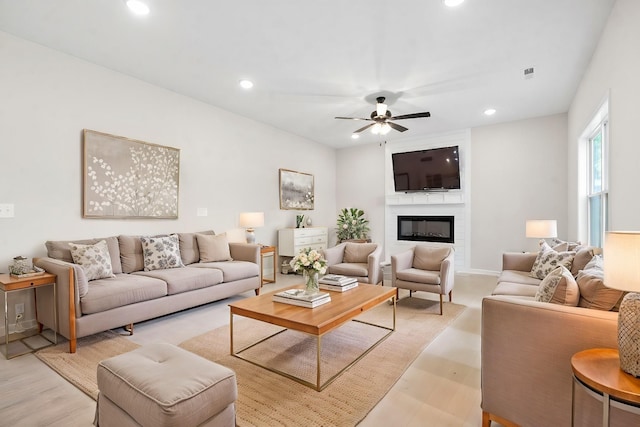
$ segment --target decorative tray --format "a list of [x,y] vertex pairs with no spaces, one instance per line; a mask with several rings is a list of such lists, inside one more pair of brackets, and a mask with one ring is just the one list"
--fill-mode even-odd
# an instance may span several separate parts
[[10,273],[11,277],[20,278],[25,278],[29,277],[40,276],[45,274],[45,271],[31,271],[31,272],[20,274],[16,274]]

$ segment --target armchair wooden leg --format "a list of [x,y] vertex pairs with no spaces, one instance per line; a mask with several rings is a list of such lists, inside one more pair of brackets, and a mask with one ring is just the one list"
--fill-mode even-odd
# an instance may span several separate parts
[[124,326],[125,331],[129,332],[130,337],[132,335],[133,335],[134,328],[133,323],[127,324],[129,325]]
[[449,293],[449,302],[452,302],[452,289]]
[[443,315],[443,295],[441,294],[439,294],[440,299],[439,304],[440,302],[440,315]]
[[518,424],[512,422],[503,418],[487,412],[482,411],[482,427],[490,427],[493,421],[498,423],[505,427],[519,427]]
[[482,411],[482,427],[490,427],[491,425],[491,423],[490,414],[484,411]]

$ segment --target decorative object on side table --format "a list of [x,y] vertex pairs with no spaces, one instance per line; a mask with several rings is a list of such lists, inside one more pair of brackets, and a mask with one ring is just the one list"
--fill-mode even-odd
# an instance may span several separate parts
[[264,212],[245,212],[240,214],[239,223],[240,227],[246,228],[246,235],[247,243],[255,244],[255,228],[264,226]]
[[302,270],[305,283],[305,290],[306,294],[311,295],[315,294],[319,292],[318,277],[319,273],[324,274],[327,268],[327,262],[317,250],[309,248],[304,248],[291,260],[290,264],[294,272]]
[[300,228],[304,227],[304,217],[306,217],[302,214],[298,214],[300,215],[296,215],[296,228]]
[[640,335],[638,331],[640,323],[640,293],[640,266],[640,232],[606,232],[604,248],[604,282],[607,287],[630,292],[624,298],[619,309],[618,320],[618,342],[620,361],[620,369],[636,377],[640,377]]
[[338,216],[337,221],[338,228],[337,231],[337,237],[339,242],[354,239],[366,239],[369,231],[370,230],[368,226],[369,221],[364,216],[364,211],[357,208],[343,208]]

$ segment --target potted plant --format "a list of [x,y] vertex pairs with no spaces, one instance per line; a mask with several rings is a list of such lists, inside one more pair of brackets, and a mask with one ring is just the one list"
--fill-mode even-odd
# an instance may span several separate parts
[[350,240],[366,240],[370,230],[368,226],[369,221],[364,216],[364,211],[356,208],[343,208],[338,216],[337,221],[338,228],[337,231],[337,237],[339,242]]

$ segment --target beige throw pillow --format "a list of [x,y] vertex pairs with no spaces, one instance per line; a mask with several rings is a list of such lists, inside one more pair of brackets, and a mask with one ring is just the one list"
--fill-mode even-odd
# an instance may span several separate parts
[[556,252],[545,242],[541,240],[541,248],[531,269],[530,276],[539,279],[544,279],[548,274],[559,266],[563,266],[568,269],[571,269],[572,263],[576,253],[572,251],[560,252]]
[[110,256],[106,240],[101,240],[94,244],[84,245],[86,244],[69,243],[70,250],[74,263],[81,266],[88,281],[105,278],[116,277],[113,273]]
[[343,262],[348,263],[368,263],[368,257],[377,247],[377,243],[362,243],[346,242],[344,255],[343,258]]
[[539,286],[535,296],[536,301],[553,303],[568,306],[577,306],[579,301],[580,295],[578,286],[571,272],[565,266],[559,266],[547,275],[542,281]]
[[579,306],[582,307],[607,311],[614,310],[626,293],[618,290],[606,287],[603,281],[604,277],[602,256],[596,255],[587,264],[584,269],[579,271],[576,280],[580,290],[580,297]]
[[220,234],[214,235],[196,234],[197,241],[200,254],[200,262],[203,263],[209,262],[230,261],[232,260],[230,253],[229,243],[225,232]]
[[448,247],[438,247],[422,245],[417,245],[414,250],[413,267],[418,269],[432,271],[439,271],[443,261],[450,253],[452,249]]

